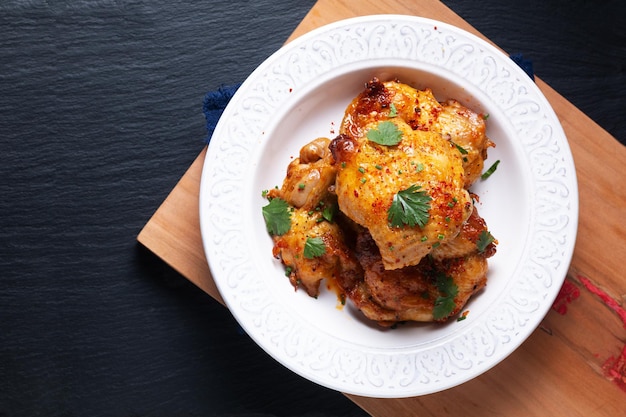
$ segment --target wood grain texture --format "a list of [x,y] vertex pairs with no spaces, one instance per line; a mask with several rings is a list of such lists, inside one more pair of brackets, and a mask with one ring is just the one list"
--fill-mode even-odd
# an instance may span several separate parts
[[[569,140],[577,169],[580,197],[580,214],[579,231],[570,273],[567,281],[579,294],[563,301],[566,312],[552,310],[529,339],[507,359],[483,375],[465,384],[440,393],[408,399],[377,399],[348,395],[350,399],[374,416],[575,416],[617,416],[626,414],[626,393],[615,379],[621,376],[606,372],[610,359],[621,357],[626,337],[626,323],[598,295],[591,292],[582,282],[589,282],[601,289],[619,305],[623,304],[626,285],[621,268],[626,235],[626,227],[622,219],[626,205],[626,180],[622,170],[626,163],[626,148],[539,78],[536,82],[554,108]],[[214,298],[221,300],[203,260],[197,216],[178,216],[196,209],[202,158],[201,154],[165,202],[146,225],[139,236],[139,241],[156,253]],[[290,40],[323,24],[353,16],[378,13],[408,13],[437,19],[479,33],[439,1],[360,1],[320,0],[293,33]]]

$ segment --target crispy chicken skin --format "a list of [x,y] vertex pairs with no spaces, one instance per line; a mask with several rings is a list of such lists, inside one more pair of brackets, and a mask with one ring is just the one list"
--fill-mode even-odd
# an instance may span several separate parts
[[[324,279],[334,280],[340,275],[362,274],[360,266],[344,242],[344,233],[336,222],[325,221],[323,214],[324,207],[332,210],[337,207],[336,197],[332,190],[334,186],[336,170],[332,164],[328,138],[318,138],[301,148],[299,156],[290,163],[281,188],[269,191],[269,198],[279,197],[286,201],[294,208],[291,215],[291,226],[288,232],[280,236],[273,236],[273,255],[282,260],[283,264],[289,268],[289,279],[294,288],[303,287],[309,296],[316,297],[319,293],[320,282]],[[308,237],[318,237],[323,240],[326,251],[322,256],[311,258],[303,256],[305,243]]]
[[[444,259],[455,258],[466,256],[476,252],[478,242],[481,232],[488,232],[486,223],[483,218],[479,215],[475,205],[469,219],[464,223],[458,236],[453,240],[446,242],[435,248],[431,251],[430,256],[434,259],[440,261]],[[494,255],[497,247],[492,243],[485,248],[484,253],[486,257],[490,257]]]
[[495,145],[487,137],[484,117],[465,107],[455,100],[451,100],[441,103],[436,99],[430,89],[419,90],[405,84],[395,81],[382,82],[375,78],[366,84],[365,90],[350,103],[346,110],[340,129],[340,133],[356,138],[363,138],[371,128],[381,121],[389,119],[393,112],[392,103],[395,110],[395,118],[401,119],[414,130],[435,132],[451,143],[459,146],[466,153],[462,155],[464,174],[464,187],[469,188],[481,174],[484,160],[487,156],[487,149]]
[[[352,100],[348,106],[341,124],[340,133],[356,138],[363,138],[372,125],[380,121],[396,117],[404,121],[414,130],[428,131],[442,110],[440,103],[436,100],[429,89],[419,90],[402,83],[395,81],[382,82],[375,78],[366,84],[364,91]],[[393,115],[392,103],[395,107],[396,115]]]
[[[397,146],[378,145],[366,139],[357,140],[341,135],[331,143],[331,150],[338,166],[335,187],[340,209],[349,218],[369,230],[380,251],[385,269],[396,269],[418,264],[432,249],[434,244],[439,245],[455,238],[471,212],[472,204],[470,194],[463,188],[463,176],[462,159],[457,149],[437,133],[425,131],[415,131],[407,124],[399,120],[394,122],[402,130],[403,138]],[[416,184],[431,197],[428,222],[422,227],[390,227],[387,213],[396,194]]]
[[270,191],[270,197],[279,196],[296,208],[307,210],[313,209],[328,193],[328,188],[335,184],[336,167],[332,164],[331,154],[329,148],[330,139],[321,137],[314,140],[302,147],[299,154],[288,166],[286,175],[279,193],[275,190]]
[[[273,252],[274,256],[282,260],[283,264],[289,268],[288,276],[291,283],[296,289],[300,287],[304,288],[308,295],[314,297],[318,297],[320,282],[325,279],[336,281],[341,277],[345,278],[362,276],[362,270],[353,253],[346,244],[343,231],[336,222],[320,221],[321,215],[319,211],[312,212],[298,207],[292,214],[292,224],[290,230],[285,235],[273,237],[274,245]],[[324,241],[325,253],[319,257],[309,258],[303,256],[305,244],[307,237],[319,237]]]
[[448,100],[442,104],[442,109],[431,128],[434,131],[440,132],[442,136],[457,145],[466,152],[463,156],[463,166],[465,174],[465,188],[469,188],[480,176],[483,170],[484,165],[484,161],[487,157],[487,149],[495,145],[486,135],[485,117],[478,114],[463,106],[457,100]]

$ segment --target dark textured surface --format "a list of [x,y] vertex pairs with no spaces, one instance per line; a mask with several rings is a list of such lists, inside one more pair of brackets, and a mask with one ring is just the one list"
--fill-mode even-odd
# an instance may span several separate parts
[[532,60],[535,73],[544,81],[590,117],[622,143],[626,145],[626,118],[621,115],[626,107],[626,2],[619,0],[581,0],[481,1],[478,8],[476,3],[460,0],[445,0],[444,3],[508,53],[522,53],[524,57]]
[[[0,340],[0,416],[193,416],[359,416],[365,414],[344,396],[312,384],[282,368],[242,333],[228,311],[134,242],[137,234],[201,150],[206,134],[202,108],[203,94],[224,84],[240,83],[258,64],[280,46],[314,2],[301,0],[184,2],[180,1],[30,1],[0,2]],[[454,0],[444,2],[509,53],[520,52],[533,61],[535,72],[622,142],[626,141],[624,110],[626,43],[624,6],[621,1],[485,1],[479,4]]]

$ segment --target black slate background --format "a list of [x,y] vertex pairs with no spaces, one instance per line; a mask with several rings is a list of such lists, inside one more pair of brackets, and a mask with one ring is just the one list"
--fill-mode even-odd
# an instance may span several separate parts
[[[241,330],[228,311],[135,242],[136,236],[203,147],[206,131],[201,108],[204,92],[241,81],[264,59],[279,48],[313,4],[314,0],[212,1],[117,0],[69,1],[18,0],[0,2],[0,416],[360,416],[366,414],[341,394],[319,387],[287,371],[266,355]],[[625,106],[626,12],[619,0],[548,0],[467,2],[448,0],[444,2],[509,53],[520,53],[532,60],[536,74],[571,101],[624,144],[626,140]]]

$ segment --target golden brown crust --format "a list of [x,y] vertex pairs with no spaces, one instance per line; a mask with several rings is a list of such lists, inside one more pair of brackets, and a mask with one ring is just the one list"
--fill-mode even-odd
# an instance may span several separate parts
[[[457,149],[435,132],[415,131],[401,121],[396,124],[403,132],[402,141],[396,146],[379,145],[365,139],[356,140],[343,135],[333,141],[337,170],[335,189],[341,211],[354,221],[369,230],[379,249],[386,269],[396,269],[418,264],[435,246],[455,238],[462,225],[471,213],[471,197],[463,185],[463,171],[461,157]],[[414,185],[418,186],[431,197],[428,222],[422,227],[390,227],[387,214],[397,193]]]
[[486,127],[484,117],[465,107],[455,100],[448,100],[442,104],[442,110],[433,124],[432,129],[441,133],[443,137],[462,148],[466,152],[463,156],[463,166],[465,173],[465,188],[469,188],[480,176],[483,170],[484,161],[487,157],[487,148],[495,146],[486,135]]
[[[471,297],[485,287],[487,280],[487,259],[495,253],[495,245],[491,245],[490,249],[480,253],[475,244],[461,256],[436,259],[430,256],[423,259],[419,265],[395,270],[385,270],[377,246],[367,231],[360,228],[357,239],[355,254],[363,270],[363,279],[358,279],[353,276],[349,279],[339,276],[339,285],[366,317],[384,326],[403,321],[416,321],[421,322],[444,321],[460,312]],[[435,278],[441,274],[451,278],[458,291],[454,299],[454,307],[443,317],[435,317],[433,313],[435,302],[441,295]],[[475,210],[472,216],[474,227],[485,223]],[[473,226],[464,229],[468,235],[462,238],[469,241],[473,238]]]

